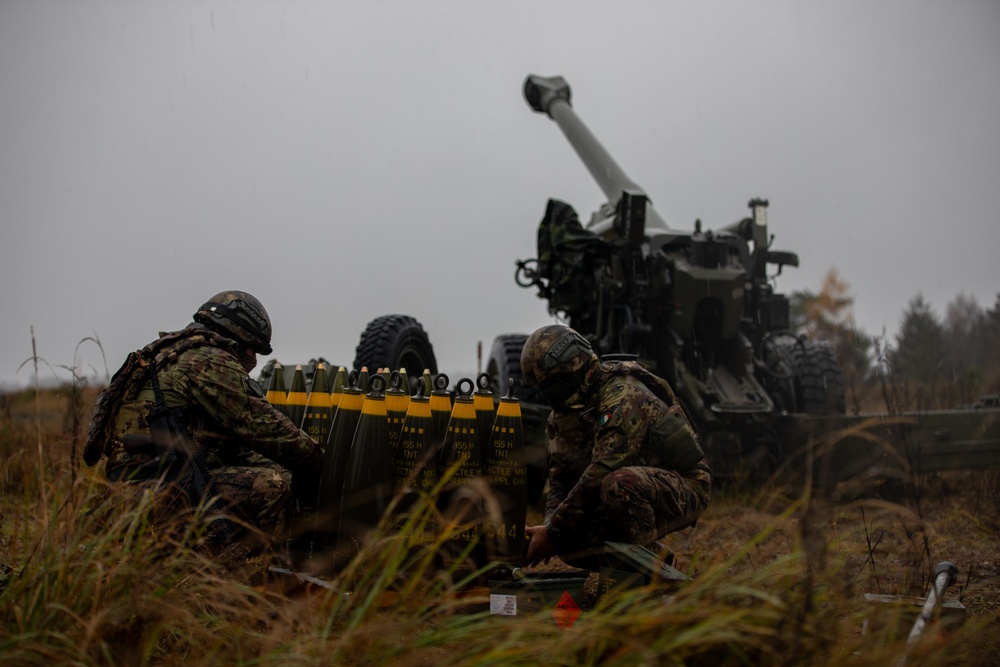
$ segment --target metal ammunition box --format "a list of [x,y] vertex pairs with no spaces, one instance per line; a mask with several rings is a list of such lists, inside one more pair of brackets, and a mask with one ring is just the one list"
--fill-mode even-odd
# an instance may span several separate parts
[[537,614],[549,615],[562,627],[567,627],[573,623],[582,611],[584,588],[590,573],[585,570],[568,570],[531,573],[525,573],[520,579],[502,580],[492,580],[488,582],[490,597],[490,614],[522,617]]

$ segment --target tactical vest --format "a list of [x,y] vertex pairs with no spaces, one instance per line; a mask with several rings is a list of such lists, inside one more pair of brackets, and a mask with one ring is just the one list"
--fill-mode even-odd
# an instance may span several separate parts
[[692,469],[705,458],[692,422],[667,381],[657,376],[638,363],[629,361],[602,363],[600,370],[602,376],[599,381],[602,386],[615,377],[632,377],[640,382],[668,406],[668,410],[651,424],[647,436],[647,445],[650,451],[655,452],[661,460],[657,462],[662,467],[683,472]]
[[[103,457],[121,459],[109,463],[109,477],[111,468],[126,463],[140,466],[155,458],[157,453],[150,449],[151,437],[146,419],[153,404],[147,400],[139,400],[139,394],[149,383],[149,366],[154,358],[158,371],[162,371],[182,354],[193,349],[205,346],[227,349],[233,346],[232,341],[210,330],[195,326],[178,331],[162,334],[160,338],[141,349],[129,354],[122,366],[113,376],[109,385],[98,397],[88,432],[83,458],[88,465],[93,466]],[[117,433],[117,425],[124,420],[126,426],[124,433]]]

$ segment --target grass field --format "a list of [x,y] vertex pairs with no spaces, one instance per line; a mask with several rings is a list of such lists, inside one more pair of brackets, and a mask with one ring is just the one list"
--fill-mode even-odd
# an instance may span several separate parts
[[[93,394],[66,388],[35,394],[31,391],[0,396],[0,637],[0,665],[160,665],[484,665],[488,664],[567,665],[759,665],[1000,665],[1000,475],[995,471],[966,471],[924,478],[904,493],[885,488],[852,501],[813,498],[796,487],[720,488],[699,524],[667,539],[692,582],[673,588],[651,587],[604,597],[567,629],[560,628],[546,612],[534,618],[490,616],[485,595],[438,568],[435,552],[440,542],[418,540],[421,529],[435,524],[433,502],[416,507],[407,529],[382,532],[331,585],[286,594],[257,582],[268,561],[256,558],[225,569],[209,556],[204,543],[205,512],[194,512],[170,531],[147,523],[148,497],[125,503],[78,461]],[[912,613],[885,602],[869,602],[864,595],[925,596],[936,564],[954,561],[960,576],[944,597],[965,607],[937,620],[907,654]]]

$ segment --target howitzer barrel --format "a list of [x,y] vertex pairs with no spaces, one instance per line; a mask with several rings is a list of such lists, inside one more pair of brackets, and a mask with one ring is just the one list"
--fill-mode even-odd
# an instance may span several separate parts
[[[577,115],[571,104],[571,89],[563,77],[545,77],[530,75],[525,79],[524,94],[527,102],[534,111],[544,113],[556,122],[601,189],[611,202],[617,203],[625,190],[636,194],[645,194],[642,188],[630,179]],[[669,228],[650,203],[646,209],[646,227]]]

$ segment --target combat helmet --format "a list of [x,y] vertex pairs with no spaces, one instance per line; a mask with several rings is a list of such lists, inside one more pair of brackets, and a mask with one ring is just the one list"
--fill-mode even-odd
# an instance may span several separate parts
[[247,345],[258,353],[266,355],[272,352],[271,342],[272,328],[268,314],[259,300],[245,291],[223,291],[212,297],[200,307],[193,317],[194,321],[202,324],[228,337],[233,338]]
[[599,360],[587,339],[572,328],[562,325],[547,325],[537,330],[528,337],[522,350],[521,359],[522,377],[528,386],[537,386],[542,397],[552,406],[572,404],[586,393],[591,378]]

